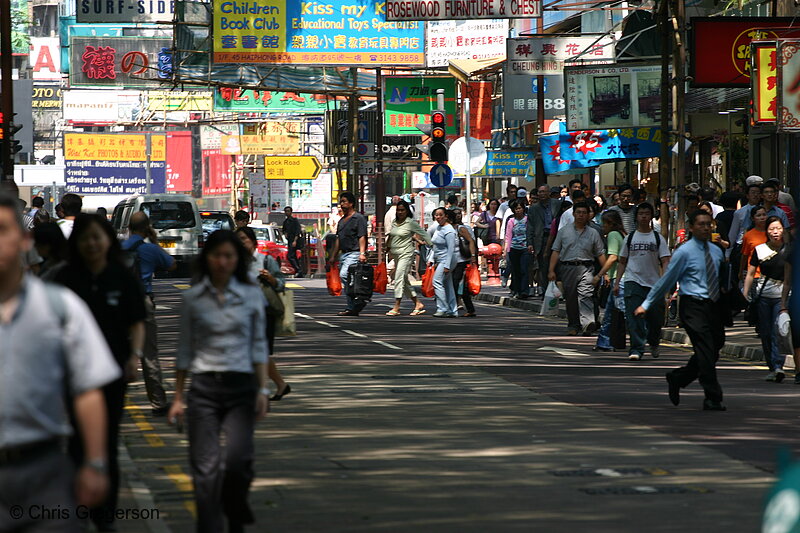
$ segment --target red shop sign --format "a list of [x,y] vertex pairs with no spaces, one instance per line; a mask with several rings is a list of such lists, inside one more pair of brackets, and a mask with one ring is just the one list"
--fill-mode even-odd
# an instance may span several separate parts
[[751,83],[751,42],[791,37],[800,37],[800,20],[789,17],[704,17],[691,19],[690,68],[691,83],[693,87],[736,87],[749,88]]

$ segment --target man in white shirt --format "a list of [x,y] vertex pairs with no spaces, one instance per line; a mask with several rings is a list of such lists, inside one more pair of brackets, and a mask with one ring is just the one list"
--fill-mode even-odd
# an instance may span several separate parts
[[73,227],[75,218],[81,213],[82,205],[82,200],[80,196],[69,192],[62,197],[61,204],[65,217],[57,222],[65,238],[69,240]]

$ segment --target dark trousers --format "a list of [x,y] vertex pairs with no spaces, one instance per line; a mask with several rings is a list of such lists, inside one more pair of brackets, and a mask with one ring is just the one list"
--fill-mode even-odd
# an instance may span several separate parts
[[[193,376],[191,388],[187,397],[190,466],[192,471],[197,512],[197,531],[212,533],[225,532],[224,517],[227,516],[229,523],[250,524],[255,521],[248,502],[248,492],[253,478],[255,406],[257,387],[256,377],[250,373],[201,373]],[[221,433],[225,433],[225,447],[220,446]]]
[[[74,490],[75,486],[75,469],[69,458],[56,443],[52,448],[28,458],[0,466],[0,532],[7,533],[17,532],[32,533],[75,533],[83,530],[77,520]],[[15,516],[11,510],[13,506],[19,506],[24,510],[20,517]],[[47,510],[48,514],[40,514],[38,510]]]
[[537,282],[538,285],[543,292],[547,286],[549,281],[548,279],[549,263],[551,250],[547,249],[546,243],[549,237],[549,229],[543,235],[540,241],[539,246],[535,248],[536,259],[538,263]]
[[295,270],[297,274],[301,276],[305,274],[305,273],[302,267],[301,260],[297,260],[297,251],[302,251],[303,247],[296,247],[289,244],[287,247],[287,259],[290,264]]
[[147,396],[153,409],[164,409],[169,407],[164,387],[158,351],[156,313],[154,301],[151,295],[146,295],[145,300],[146,315],[145,322],[145,341],[141,365]]
[[681,321],[691,341],[694,351],[687,365],[670,372],[672,376],[680,387],[685,387],[698,378],[708,400],[716,402],[721,402],[723,398],[723,393],[717,378],[715,365],[719,357],[719,352],[725,342],[725,332],[723,322],[723,314],[719,312],[719,305],[707,300],[700,300],[686,296],[682,296],[679,309]]
[[596,320],[594,305],[594,288],[592,284],[593,274],[593,268],[592,264],[584,265],[567,265],[562,262],[558,266],[558,274],[563,284],[566,311],[569,329],[574,329],[580,332]]
[[[467,261],[458,263],[453,272],[452,278],[455,293],[458,294],[458,289],[462,282],[463,281],[466,267],[469,263]],[[475,308],[472,301],[472,297],[465,286],[461,294],[465,309],[469,313],[475,313]]]
[[511,272],[511,292],[527,296],[529,288],[528,282],[529,278],[528,270],[529,254],[527,249],[517,249],[511,248],[508,253],[508,266]]
[[[114,524],[114,512],[117,508],[120,477],[118,458],[119,429],[124,409],[124,402],[127,386],[126,381],[122,378],[102,387],[107,413],[107,424],[106,447],[109,477],[109,489],[107,497],[104,503],[90,511],[90,518],[97,526]],[[73,434],[69,441],[68,450],[76,468],[80,467],[84,460],[84,448],[77,422],[73,417]]]

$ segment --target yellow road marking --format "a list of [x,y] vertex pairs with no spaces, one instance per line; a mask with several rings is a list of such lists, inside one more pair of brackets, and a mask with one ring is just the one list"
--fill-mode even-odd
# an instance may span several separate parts
[[164,447],[165,445],[162,439],[157,434],[153,433],[145,433],[144,436],[148,443],[152,447]]
[[306,289],[306,287],[300,285],[295,283],[286,283],[286,288],[293,289]]
[[192,287],[190,286],[192,285],[184,284],[174,284],[174,287],[181,290],[186,290]]

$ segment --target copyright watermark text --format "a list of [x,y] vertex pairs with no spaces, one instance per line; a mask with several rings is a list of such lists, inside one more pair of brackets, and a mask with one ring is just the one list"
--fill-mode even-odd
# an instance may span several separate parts
[[92,509],[86,506],[69,507],[60,505],[52,506],[34,504],[29,506],[15,505],[9,506],[9,516],[15,520],[70,520],[74,518],[81,520],[93,519],[134,521],[139,520],[160,520],[160,511],[156,508],[119,508],[111,510],[97,509]]

